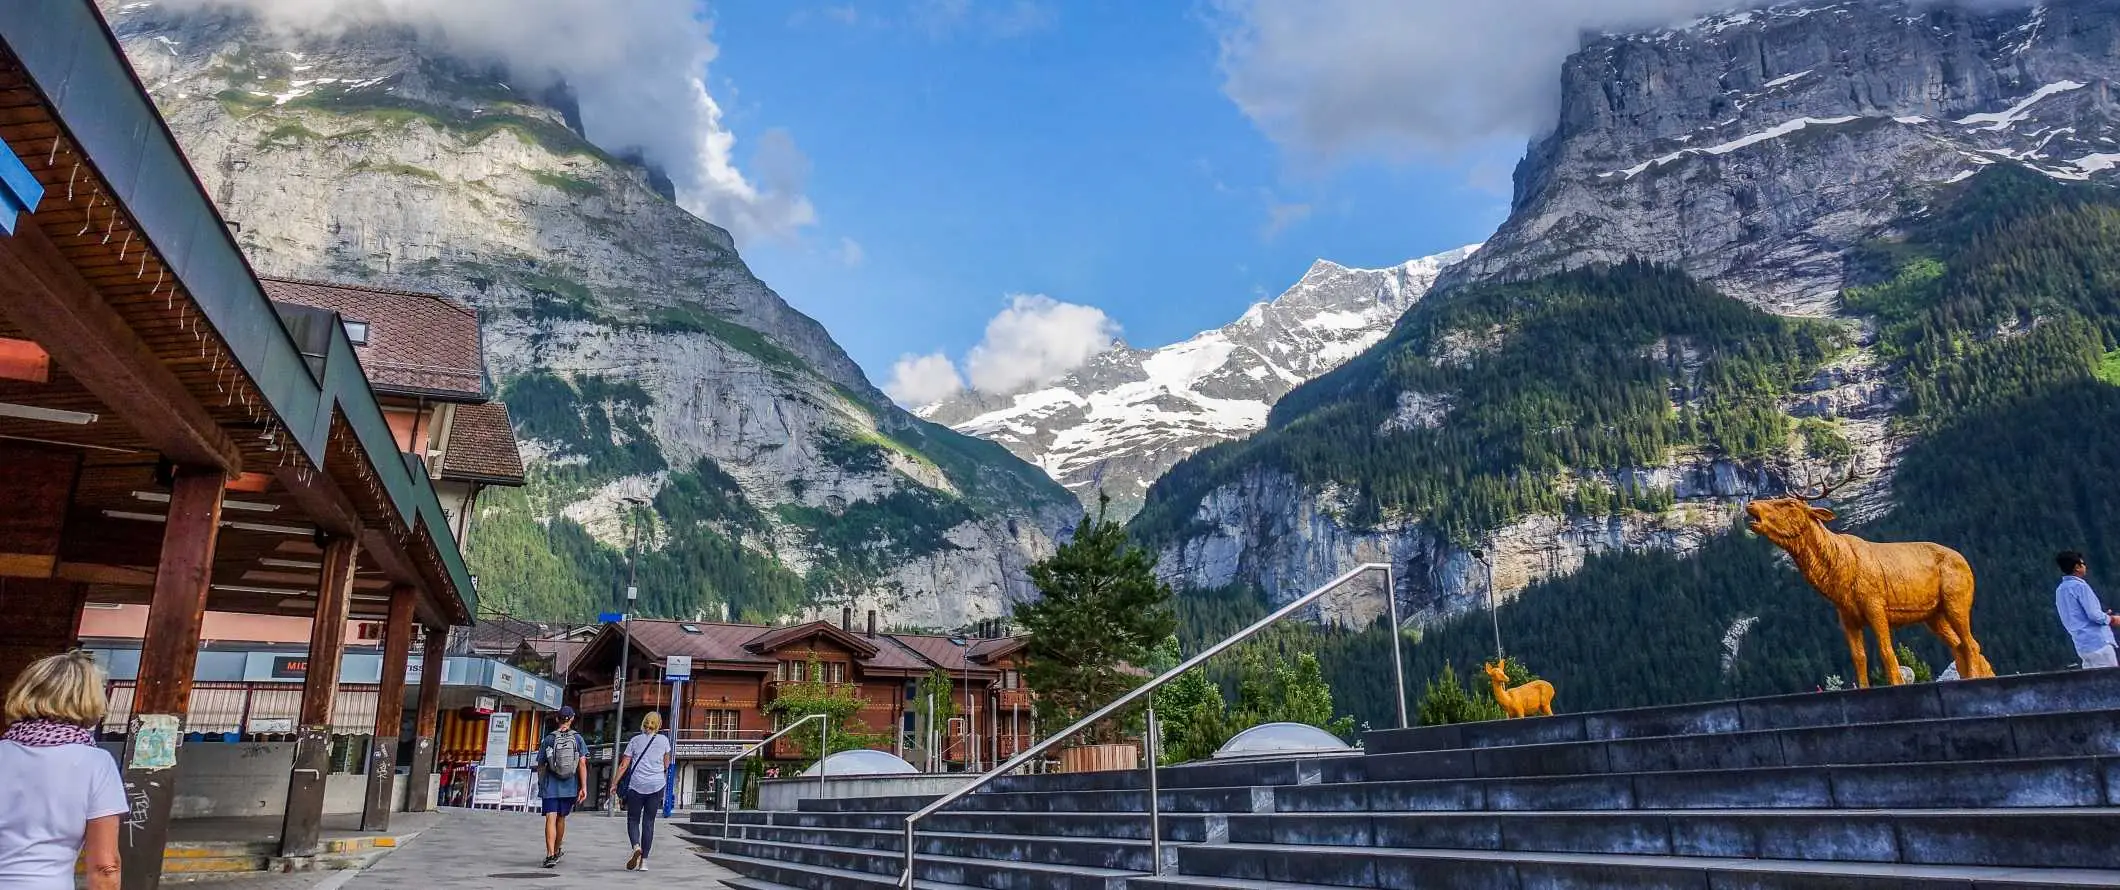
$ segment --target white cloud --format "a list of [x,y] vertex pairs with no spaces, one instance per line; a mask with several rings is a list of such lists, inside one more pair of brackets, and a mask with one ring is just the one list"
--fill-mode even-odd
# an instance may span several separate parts
[[1011,393],[1030,385],[1046,382],[1076,367],[1111,344],[1120,331],[1117,323],[1096,307],[1058,301],[1042,294],[1017,294],[1010,297],[1009,305],[988,322],[983,339],[965,357],[965,374],[974,388],[991,393]]
[[844,265],[850,268],[857,268],[865,262],[865,250],[860,243],[849,237],[841,237],[838,248],[834,252],[835,257]]
[[963,378],[945,354],[937,352],[926,355],[903,355],[893,365],[890,379],[884,386],[884,391],[900,404],[911,409],[935,403],[962,390],[964,386]]
[[[1212,19],[1219,36],[1223,91],[1268,137],[1298,158],[1329,161],[1357,155],[1393,160],[1452,154],[1498,139],[1520,140],[1549,130],[1556,116],[1561,63],[1580,45],[1582,34],[1672,25],[1706,14],[1752,5],[1739,0],[1512,0],[1502,5],[1443,0],[1216,0]],[[2030,0],[1974,0],[1983,7],[2023,6]]]
[[730,230],[741,240],[788,237],[817,220],[814,208],[804,192],[808,164],[785,132],[766,131],[753,152],[750,177],[736,163],[737,142],[707,86],[706,71],[718,52],[700,0],[167,0],[178,8],[239,6],[255,11],[272,28],[331,36],[353,28],[382,24],[408,25],[462,57],[505,64],[517,86],[540,86],[563,79],[577,94],[587,135],[598,144],[613,151],[637,148],[671,177],[683,207]]

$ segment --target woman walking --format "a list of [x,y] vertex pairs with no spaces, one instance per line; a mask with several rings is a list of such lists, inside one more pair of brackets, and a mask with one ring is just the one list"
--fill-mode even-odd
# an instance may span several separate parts
[[647,871],[647,859],[652,847],[654,821],[661,807],[667,781],[666,773],[671,757],[670,740],[661,734],[663,719],[660,713],[650,711],[641,720],[641,732],[629,741],[616,771],[611,793],[618,796],[627,811],[628,834],[633,847],[626,869]]
[[7,728],[0,738],[0,886],[25,890],[73,890],[76,861],[85,857],[88,890],[115,890],[120,886],[119,819],[128,809],[123,781],[112,755],[95,745],[94,729],[105,718],[105,676],[86,652],[77,651],[38,660],[23,671],[7,694],[3,705]]

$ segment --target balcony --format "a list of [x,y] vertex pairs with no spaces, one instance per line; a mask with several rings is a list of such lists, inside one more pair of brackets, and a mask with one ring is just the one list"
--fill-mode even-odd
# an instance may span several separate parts
[[[625,706],[627,710],[651,708],[666,708],[669,703],[669,685],[648,680],[635,680],[627,685]],[[614,683],[584,687],[578,701],[578,709],[585,713],[595,713],[613,710],[615,702],[613,695]]]
[[1030,690],[1023,688],[999,690],[996,694],[996,705],[999,710],[1005,712],[1013,710],[1030,711],[1034,705]]
[[[761,698],[761,705],[777,699],[783,687],[792,687],[818,685],[807,681],[777,680],[767,680]],[[844,691],[859,698],[862,684],[850,682],[820,684],[834,692]]]

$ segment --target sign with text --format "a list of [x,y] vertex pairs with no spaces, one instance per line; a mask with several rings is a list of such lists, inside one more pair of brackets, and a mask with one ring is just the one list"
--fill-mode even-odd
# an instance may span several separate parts
[[306,678],[309,661],[309,657],[305,655],[299,656],[274,656],[271,668],[271,677],[278,679],[302,679]]
[[503,769],[494,767],[479,767],[476,772],[472,793],[472,806],[500,806],[503,798]]
[[482,762],[484,766],[498,768],[506,766],[514,713],[506,711],[500,711],[489,715],[484,756]]
[[686,655],[670,655],[667,659],[665,677],[666,681],[685,681],[691,678],[693,657]]

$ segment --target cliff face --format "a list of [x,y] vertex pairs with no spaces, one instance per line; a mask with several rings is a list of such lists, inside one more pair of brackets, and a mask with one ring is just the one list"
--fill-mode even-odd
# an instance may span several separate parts
[[[475,537],[469,554],[488,600],[545,618],[581,618],[608,606],[609,581],[595,568],[627,543],[628,496],[650,502],[646,542],[673,566],[660,605],[675,615],[731,611],[763,619],[846,603],[879,608],[896,624],[948,625],[1001,612],[1007,601],[1031,594],[1023,569],[1077,513],[1065,491],[1001,450],[915,418],[892,406],[819,324],[790,307],[748,271],[726,231],[674,205],[667,180],[586,140],[564,89],[533,90],[510,83],[508,73],[440,55],[407,31],[373,27],[328,37],[269,33],[239,13],[168,13],[149,3],[105,8],[135,64],[259,272],[444,293],[478,305],[497,393],[509,401],[533,466],[528,496],[497,496],[483,518],[495,539]],[[560,556],[560,583],[507,552]],[[714,492],[714,510],[696,509],[700,490]],[[507,540],[503,528],[553,541]],[[587,535],[571,553],[552,542]]]
[[1100,490],[1112,497],[1111,516],[1122,520],[1134,514],[1150,484],[1177,461],[1205,446],[1246,436],[1262,426],[1272,405],[1292,388],[1338,366],[1381,339],[1399,316],[1426,294],[1440,271],[1474,253],[1475,245],[1381,269],[1358,269],[1319,259],[1295,285],[1271,301],[1255,304],[1235,322],[1158,349],[1138,349],[1119,343],[1058,380],[1021,393],[994,396],[971,390],[917,411],[921,416],[1000,444],[1044,470],[1093,508]]
[[[1898,457],[1909,443],[1892,417],[1907,395],[1897,369],[1878,353],[1872,321],[1844,313],[1840,293],[1876,274],[1847,262],[1848,251],[1923,216],[1943,192],[1994,163],[2017,163],[2057,180],[2107,180],[2120,162],[2112,81],[2120,72],[2120,1],[2061,0],[2007,8],[1889,2],[1789,3],[1712,17],[1661,30],[1593,37],[1563,65],[1561,109],[1553,130],[1533,143],[1518,168],[1512,215],[1478,253],[1443,271],[1423,309],[1500,282],[1533,283],[1562,270],[1641,259],[1674,267],[1770,314],[1826,319],[1843,332],[1844,343],[1795,382],[1771,394],[1790,446],[1740,457],[1712,448],[1676,447],[1626,466],[1581,462],[1553,469],[1521,457],[1520,503],[1547,502],[1516,518],[1446,532],[1422,510],[1365,510],[1377,494],[1356,484],[1357,471],[1321,469],[1304,430],[1328,423],[1332,402],[1390,389],[1394,363],[1476,364],[1518,333],[1502,324],[1415,349],[1386,342],[1348,365],[1353,377],[1312,383],[1285,398],[1259,439],[1177,467],[1148,497],[1146,532],[1157,536],[1172,580],[1202,589],[1249,583],[1282,602],[1362,561],[1392,561],[1407,614],[1422,622],[1485,605],[1490,570],[1470,554],[1487,553],[1500,599],[1541,578],[1571,573],[1592,553],[1661,549],[1685,552],[1730,529],[1736,507],[1751,496],[1775,494],[1821,470],[1789,456],[1811,449],[1820,463],[1861,465],[1867,485],[1841,513],[1860,523],[1885,511]],[[1450,392],[1389,392],[1398,405],[1345,460],[1389,452],[1389,436],[1450,429],[1464,408]],[[1587,514],[1566,502],[1581,479],[1669,492],[1667,508]],[[1673,410],[1683,407],[1688,347],[1667,337],[1651,350],[1672,369]],[[1335,618],[1364,621],[1383,605],[1350,601],[1330,611]],[[1598,422],[1586,414],[1559,418],[1560,426]]]
[[1771,311],[1822,316],[1833,312],[1842,277],[1840,253],[1925,203],[1929,191],[1998,161],[2014,160],[2061,179],[2108,178],[2119,160],[2111,82],[2120,71],[2120,5],[2108,0],[2062,0],[2004,8],[1889,2],[1791,3],[1708,18],[1671,29],[1598,38],[1568,60],[1561,73],[1562,105],[1554,131],[1533,144],[1517,169],[1514,211],[1483,252],[1445,275],[1444,287],[1490,278],[1518,278],[1585,264],[1639,258],[1677,265]]

